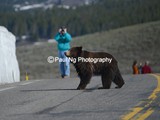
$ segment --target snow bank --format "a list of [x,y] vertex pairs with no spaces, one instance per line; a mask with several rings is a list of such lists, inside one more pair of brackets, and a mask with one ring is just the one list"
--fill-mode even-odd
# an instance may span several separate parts
[[16,40],[14,35],[8,31],[5,27],[0,26],[0,84],[8,83],[19,82],[20,80],[20,74],[19,67],[16,55],[16,48],[15,44]]

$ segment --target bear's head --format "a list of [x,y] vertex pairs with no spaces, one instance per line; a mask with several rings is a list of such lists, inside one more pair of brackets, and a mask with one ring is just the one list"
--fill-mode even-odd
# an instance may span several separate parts
[[73,47],[69,50],[66,52],[65,53],[66,56],[69,57],[75,58],[80,57],[80,55],[82,51],[82,46],[78,47]]

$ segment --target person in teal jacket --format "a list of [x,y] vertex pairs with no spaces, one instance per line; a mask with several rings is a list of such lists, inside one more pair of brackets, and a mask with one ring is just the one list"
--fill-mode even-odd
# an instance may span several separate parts
[[70,42],[72,39],[71,35],[67,32],[67,28],[65,27],[61,27],[58,32],[55,36],[54,39],[57,41],[58,45],[57,43],[58,52],[59,62],[61,77],[64,78],[69,77],[70,75],[70,62],[68,58],[66,57],[64,53],[70,49]]

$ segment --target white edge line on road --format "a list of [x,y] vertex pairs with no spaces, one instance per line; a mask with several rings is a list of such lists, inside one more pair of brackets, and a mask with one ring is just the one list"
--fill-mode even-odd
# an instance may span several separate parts
[[34,82],[29,82],[20,84],[21,85],[27,85],[32,83]]
[[42,80],[40,80],[35,80],[31,82],[26,82],[19,85],[23,85],[21,86],[26,85],[36,82],[40,81]]
[[[23,83],[18,85],[22,86],[27,85],[38,81],[42,81],[40,80],[35,80],[35,81]],[[16,86],[12,87],[11,87],[0,89],[0,92],[11,89],[16,88]]]
[[0,89],[0,92],[11,89],[16,88],[14,87],[7,87],[9,88]]

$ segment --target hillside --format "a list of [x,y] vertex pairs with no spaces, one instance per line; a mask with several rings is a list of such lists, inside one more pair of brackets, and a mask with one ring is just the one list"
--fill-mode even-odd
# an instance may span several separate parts
[[[158,22],[153,22],[149,23],[126,27],[108,31],[104,32],[100,32],[79,37],[75,37],[72,42],[72,46],[83,46],[85,50],[94,51],[103,51],[111,53],[118,60],[120,69],[123,74],[131,74],[132,72],[131,66],[133,61],[133,60],[137,60],[141,62],[144,62],[145,60],[149,60],[151,64],[152,68],[154,72],[159,72],[160,70],[160,57],[159,53],[160,49],[160,21],[156,21]],[[34,45],[29,45],[25,46],[17,47],[17,54],[20,67],[21,71],[21,80],[24,80],[25,72],[28,71],[30,78],[31,79],[35,79],[52,78],[57,77],[59,76],[59,72],[58,63],[50,64],[47,61],[48,56],[57,56],[57,48],[55,43],[50,43],[45,42]],[[75,76],[75,70],[71,64],[72,68],[71,76]]]
[[[24,6],[20,4],[16,3],[15,6],[17,6],[16,11],[8,11],[6,5],[0,5],[1,6],[5,7],[5,10],[0,11],[0,25],[6,27],[10,31],[15,34],[19,43],[25,40],[28,42],[36,42],[42,40],[51,38],[57,31],[60,26],[67,26],[72,36],[80,36],[106,30],[114,29],[131,25],[140,24],[148,22],[160,20],[160,0],[84,0],[80,2],[84,3],[86,1],[98,1],[92,4],[81,6],[65,9],[62,6],[68,4],[67,1],[74,4],[73,0],[60,0],[64,4],[57,7],[50,7],[53,5],[52,2],[54,0],[33,0],[38,2],[29,3],[30,0],[26,0],[29,2]],[[6,2],[10,0],[2,0]],[[81,0],[76,0],[79,1]],[[13,7],[8,7],[11,8]]]

